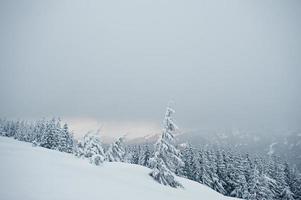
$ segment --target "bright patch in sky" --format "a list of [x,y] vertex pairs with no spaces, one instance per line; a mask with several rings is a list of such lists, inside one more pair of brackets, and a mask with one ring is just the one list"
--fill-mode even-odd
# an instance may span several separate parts
[[68,123],[70,128],[74,133],[76,137],[80,137],[90,131],[95,131],[100,130],[101,135],[106,138],[115,138],[121,136],[126,136],[126,138],[132,138],[144,136],[152,134],[158,134],[161,130],[161,126],[160,122],[156,123],[149,121],[104,121],[93,118],[64,118],[67,123]]

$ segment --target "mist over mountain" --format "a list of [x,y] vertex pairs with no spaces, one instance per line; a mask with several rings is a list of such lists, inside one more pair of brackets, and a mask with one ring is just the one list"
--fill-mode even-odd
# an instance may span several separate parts
[[[176,139],[178,144],[187,144],[200,147],[208,146],[214,146],[225,149],[230,148],[238,152],[243,152],[248,153],[251,155],[259,155],[267,157],[272,156],[279,156],[282,160],[287,161],[300,170],[301,170],[301,132],[295,131],[287,131],[285,132],[281,131],[268,132],[267,130],[257,131],[245,131],[237,129],[236,130],[214,131],[202,130],[190,132],[186,132],[181,134],[176,135]],[[131,144],[141,144],[145,143],[154,144],[157,140],[161,134],[154,134],[143,137],[140,137],[127,141]]]

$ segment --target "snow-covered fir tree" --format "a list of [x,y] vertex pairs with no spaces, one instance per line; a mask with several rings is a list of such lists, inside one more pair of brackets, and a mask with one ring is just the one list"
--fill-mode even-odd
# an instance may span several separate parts
[[152,152],[148,144],[144,144],[140,145],[129,145],[126,152],[127,152],[127,159],[130,163],[148,167],[149,165],[149,160],[151,156]]
[[297,169],[292,170],[295,172],[293,172],[294,178],[293,176],[292,190],[291,190],[293,193],[296,200],[301,200],[301,173],[299,173],[295,170]]
[[230,174],[229,175],[229,179],[231,180],[231,184],[233,184],[231,190],[230,195],[234,197],[243,198],[247,198],[249,195],[247,184],[247,182],[244,169],[245,166],[241,165],[243,164],[243,158],[239,155],[233,157],[233,166],[232,164],[230,170],[232,170]]
[[53,119],[47,122],[46,125],[45,133],[43,135],[41,141],[41,146],[50,149],[58,149],[59,137],[59,129],[61,128],[57,126],[59,126],[59,122],[54,118]]
[[63,127],[60,131],[59,138],[59,151],[70,153],[74,152],[73,151],[74,142],[73,135],[69,132],[68,125],[65,123]]
[[176,171],[176,168],[185,165],[181,159],[180,152],[175,146],[174,133],[177,127],[172,119],[172,115],[175,111],[169,107],[167,107],[165,117],[163,123],[163,131],[161,136],[157,142],[156,141],[154,155],[150,160],[150,167],[152,168],[152,172],[150,174],[153,178],[161,184],[168,185],[172,187],[183,187],[179,182],[175,180],[174,172]]
[[105,158],[105,155],[98,132],[94,133],[90,132],[91,133],[87,133],[79,143],[77,150],[77,156],[82,157],[89,158],[91,164],[99,165],[104,162]]
[[188,145],[183,149],[182,154],[182,160],[184,163],[183,167],[182,168],[181,172],[185,178],[189,178],[188,179],[197,181],[198,180],[198,176],[195,174],[199,172],[199,171],[196,165],[198,164],[197,158],[193,149],[190,145]]
[[41,146],[42,139],[44,134],[45,134],[46,128],[46,126],[45,119],[41,120],[39,120],[34,124],[33,133],[33,140],[32,142],[34,146]]
[[218,160],[217,156],[216,151],[211,150],[207,155],[208,156],[207,161],[208,159],[208,165],[207,167],[208,173],[210,176],[210,183],[212,183],[208,186],[219,192],[223,194],[227,193],[226,192],[224,187],[223,186],[223,182],[218,175],[217,170],[218,172],[217,158]]
[[134,146],[131,148],[129,150],[130,154],[129,152],[130,159],[129,157],[130,160],[130,163],[134,164],[138,164],[139,162],[140,146],[134,145],[136,146]]
[[227,194],[226,188],[225,190],[226,185],[226,181],[225,183],[226,177],[226,168],[225,157],[225,152],[219,149],[216,151],[217,157],[216,163],[217,167],[217,172],[216,170],[217,175],[219,178],[219,183],[220,189],[216,190],[225,195]]
[[5,120],[4,119],[0,119],[0,136],[5,136],[5,129],[4,128],[5,124]]
[[200,182],[210,187],[212,187],[213,182],[212,175],[213,177],[212,173],[214,173],[213,165],[209,159],[211,156],[211,152],[206,149],[205,151],[201,152],[203,154],[199,155],[200,161],[200,168],[201,172],[200,177]]
[[148,145],[144,145],[140,146],[139,156],[138,160],[138,164],[144,166],[148,167],[149,165],[149,161],[151,154],[150,150]]
[[107,152],[106,153],[106,157],[109,162],[124,162],[126,151],[125,153],[124,142],[123,143],[124,138],[123,137],[119,137],[113,144],[111,144]]

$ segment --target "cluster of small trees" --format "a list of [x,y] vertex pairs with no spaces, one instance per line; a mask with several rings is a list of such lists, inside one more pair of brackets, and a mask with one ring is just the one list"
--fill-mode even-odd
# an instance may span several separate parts
[[127,156],[126,160],[130,163],[139,165],[147,167],[149,167],[149,160],[153,153],[153,150],[149,144],[144,144],[140,145],[128,145],[126,149],[127,152]]
[[83,139],[78,141],[76,147],[75,154],[77,157],[88,158],[92,164],[99,165],[105,161],[114,162],[124,162],[125,160],[126,154],[122,136],[115,141],[115,142],[111,144],[109,148],[105,151],[101,142],[99,133],[98,131],[95,133],[89,133],[84,136]]
[[126,154],[123,142],[123,138],[119,138],[117,141],[110,145],[107,151],[105,152],[99,136],[98,132],[94,133],[90,132],[85,135],[81,140],[76,140],[71,132],[70,132],[66,123],[62,125],[61,120],[54,118],[50,120],[39,120],[34,122],[20,121],[6,120],[0,119],[0,135],[2,136],[11,137],[18,140],[32,143],[34,146],[38,146],[50,149],[68,153],[74,153],[77,157],[88,158],[90,162],[96,165],[100,165],[104,161],[106,160],[111,162],[116,161],[122,162],[125,161]]
[[100,165],[105,159],[105,154],[102,146],[101,141],[98,134],[88,133],[83,138],[83,139],[77,142],[77,147],[75,153],[76,156],[81,157],[87,158],[91,161],[89,162],[92,163],[96,165]]
[[0,120],[0,135],[14,138],[21,141],[29,142],[36,146],[39,146],[68,153],[72,153],[74,149],[74,139],[73,135],[69,130],[67,124],[61,125],[60,119],[54,118],[50,120],[45,120],[45,119],[34,122],[4,120]]

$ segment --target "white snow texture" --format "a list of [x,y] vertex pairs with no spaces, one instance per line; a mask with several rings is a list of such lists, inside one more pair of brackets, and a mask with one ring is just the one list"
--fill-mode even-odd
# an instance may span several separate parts
[[70,154],[60,152],[39,147],[34,147],[29,143],[22,142],[11,139],[13,138],[0,137],[0,199],[7,200],[81,200],[99,199],[116,200],[122,199],[137,200],[195,200],[220,200],[233,199],[235,198],[226,197],[201,184],[183,178],[175,177],[184,187],[184,189],[180,188],[177,189],[159,184],[149,176],[151,170],[145,167],[136,165],[118,162],[105,162],[98,166],[89,164],[88,159],[79,159]]

